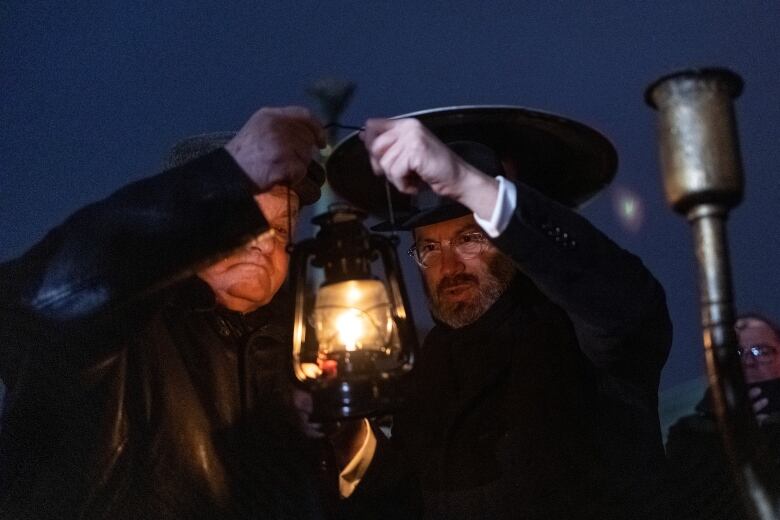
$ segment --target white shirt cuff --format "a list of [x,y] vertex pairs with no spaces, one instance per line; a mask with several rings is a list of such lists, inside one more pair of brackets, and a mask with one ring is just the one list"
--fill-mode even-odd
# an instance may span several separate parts
[[499,183],[499,189],[495,207],[489,220],[482,219],[475,212],[474,217],[477,224],[492,238],[496,238],[506,229],[517,206],[517,189],[515,185],[502,176],[497,176],[496,179]]
[[352,494],[362,478],[365,474],[373,458],[376,448],[377,442],[369,422],[364,419],[364,423],[367,433],[359,450],[346,466],[339,474],[339,490],[341,497],[346,498]]

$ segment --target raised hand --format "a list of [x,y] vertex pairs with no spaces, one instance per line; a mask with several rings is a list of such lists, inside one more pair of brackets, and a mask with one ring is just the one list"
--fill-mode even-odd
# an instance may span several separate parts
[[366,146],[374,172],[378,175],[384,175],[400,192],[414,194],[425,184],[440,196],[448,197],[461,203],[484,218],[490,215],[497,196],[498,184],[495,179],[470,165],[453,152],[417,119],[369,119],[361,136]]
[[293,185],[304,176],[316,150],[326,145],[326,134],[322,126],[306,108],[293,106],[280,108],[263,108],[254,113],[232,140],[226,144],[225,148],[261,191],[266,191],[276,184]]

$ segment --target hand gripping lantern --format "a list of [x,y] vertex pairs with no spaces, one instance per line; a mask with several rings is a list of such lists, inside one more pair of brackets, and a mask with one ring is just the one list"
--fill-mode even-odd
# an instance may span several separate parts
[[[295,302],[293,341],[293,367],[296,379],[312,393],[314,408],[312,420],[320,422],[379,415],[395,409],[402,400],[401,383],[412,367],[417,340],[393,239],[369,233],[363,224],[365,214],[359,210],[345,206],[333,206],[330,211],[314,218],[312,222],[321,227],[315,238],[302,241],[292,250],[291,273]],[[310,266],[324,270],[324,279],[313,298],[308,297],[306,288]],[[380,259],[384,280],[372,274],[372,265]]]

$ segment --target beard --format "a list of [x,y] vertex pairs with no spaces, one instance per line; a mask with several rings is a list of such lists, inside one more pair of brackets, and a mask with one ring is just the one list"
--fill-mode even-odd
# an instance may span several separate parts
[[[514,264],[505,254],[498,253],[487,263],[487,273],[482,277],[469,273],[461,273],[441,279],[435,288],[429,287],[427,283],[423,284],[430,309],[435,318],[453,328],[461,328],[474,322],[488,310],[508,288],[516,272]],[[444,291],[451,287],[457,286],[462,284],[473,284],[476,288],[474,297],[463,301],[452,301],[442,298]]]

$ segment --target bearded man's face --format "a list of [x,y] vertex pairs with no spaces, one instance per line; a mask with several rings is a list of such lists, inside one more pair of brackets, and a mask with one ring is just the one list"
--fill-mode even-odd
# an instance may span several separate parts
[[422,270],[426,293],[432,313],[435,318],[454,328],[460,328],[474,322],[488,310],[508,287],[515,273],[515,268],[511,260],[499,251],[488,241],[481,252],[472,258],[465,258],[451,245],[458,242],[458,237],[471,233],[483,232],[470,215],[415,229],[415,243],[418,250],[433,245],[441,250],[434,264]]

